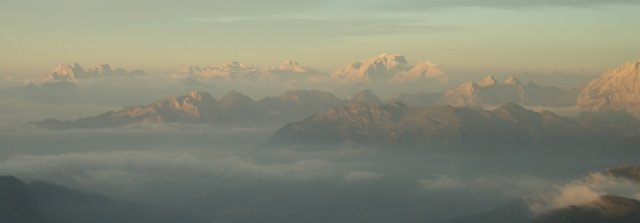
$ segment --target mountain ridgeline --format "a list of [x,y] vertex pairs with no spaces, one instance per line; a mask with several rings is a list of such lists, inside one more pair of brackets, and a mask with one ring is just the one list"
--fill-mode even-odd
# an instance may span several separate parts
[[51,119],[37,122],[38,126],[49,129],[96,128],[105,128],[120,127],[135,124],[146,124],[169,123],[222,125],[254,126],[280,124],[296,120],[318,112],[325,111],[332,107],[347,105],[350,101],[339,98],[327,92],[312,90],[292,90],[279,96],[269,97],[256,101],[245,95],[235,91],[229,92],[217,100],[206,92],[192,91],[184,95],[166,97],[148,105],[138,106],[132,106],[116,111],[110,111],[99,115],[82,118],[72,121],[63,121]]
[[[377,105],[365,104],[354,104],[344,107],[332,109],[286,125],[277,131],[271,139],[276,143],[334,143],[353,142],[362,144],[379,145],[391,144],[396,145],[407,145],[413,147],[422,147],[502,145],[539,145],[548,144],[560,145],[567,143],[573,145],[603,142],[633,143],[634,135],[622,134],[630,129],[619,128],[605,120],[596,121],[589,119],[561,117],[549,111],[537,112],[528,110],[517,104],[509,103],[492,110],[473,108],[446,106],[434,107],[411,107],[399,102],[392,104]],[[626,128],[638,129],[638,124]]]
[[575,105],[578,93],[578,89],[570,90],[565,90],[551,86],[541,86],[532,82],[524,84],[519,80],[512,76],[507,78],[501,84],[492,76],[487,76],[479,81],[472,81],[466,82],[444,93],[442,97],[437,103],[443,105],[449,105],[457,107],[485,107],[498,106],[507,103],[517,103],[523,105],[562,107],[571,106]]
[[604,73],[601,77],[594,79],[585,86],[580,93],[578,100],[578,105],[584,110],[594,112],[626,112],[632,114],[636,117],[640,117],[640,61],[631,63],[627,63],[617,68]]

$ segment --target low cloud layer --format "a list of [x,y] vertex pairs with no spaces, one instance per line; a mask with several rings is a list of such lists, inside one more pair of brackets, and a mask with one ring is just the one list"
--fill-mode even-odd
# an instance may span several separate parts
[[[22,155],[11,157],[0,165],[3,174],[15,174],[21,176],[26,176],[32,179],[48,179],[57,180],[64,179],[80,183],[86,183],[91,182],[99,184],[109,182],[109,186],[125,186],[131,182],[145,181],[145,179],[170,179],[179,178],[183,173],[227,177],[272,178],[290,180],[302,180],[322,178],[341,175],[337,165],[328,161],[317,159],[307,159],[284,163],[262,163],[252,159],[235,156],[210,157],[206,158],[195,154],[171,152],[150,152],[122,151],[105,153],[94,152],[36,156],[32,155]],[[362,174],[357,173],[353,178],[363,178]],[[365,178],[370,176],[364,174]]]
[[598,173],[593,173],[586,177],[569,183],[556,186],[550,191],[540,194],[532,196],[527,199],[529,206],[534,213],[541,214],[554,209],[561,208],[573,205],[582,205],[597,201],[604,195],[611,195],[634,199],[640,199],[640,182],[623,178],[615,177],[608,174]]
[[503,191],[503,196],[513,198],[527,194],[545,190],[554,183],[547,179],[526,175],[504,176],[479,176],[464,178],[464,177],[444,175],[435,175],[437,176],[420,180],[419,183],[422,188],[428,191],[439,192],[466,191]]

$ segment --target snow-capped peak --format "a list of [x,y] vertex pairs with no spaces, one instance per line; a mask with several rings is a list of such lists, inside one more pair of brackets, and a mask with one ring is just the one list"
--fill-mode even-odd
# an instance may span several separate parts
[[199,100],[203,100],[203,98],[211,98],[211,95],[208,93],[203,91],[199,91],[193,90],[189,92],[185,95],[187,96],[194,99]]
[[487,75],[489,76],[485,76],[482,80],[475,82],[481,87],[492,86],[497,84],[499,82],[491,75]]
[[89,69],[88,72],[99,74],[110,74],[114,71],[113,70],[109,64],[98,64],[100,65],[96,65]]
[[298,73],[304,73],[309,71],[309,68],[303,67],[303,66],[299,64],[299,62],[291,60],[286,60],[280,64],[275,70],[280,71],[284,71]]
[[640,91],[637,86],[640,86],[640,61],[626,63],[619,67],[606,72],[598,78],[591,81],[588,85],[584,87],[578,99],[578,103],[583,109],[593,111],[623,111],[633,113],[636,117],[640,117]]
[[405,82],[416,81],[422,79],[434,79],[444,83],[448,82],[448,76],[442,70],[439,65],[430,61],[421,61],[408,70],[397,73],[390,81],[397,82]]
[[333,79],[343,79],[361,81],[370,81],[376,79],[387,79],[392,77],[398,73],[398,72],[407,71],[411,68],[404,56],[384,53],[375,57],[369,58],[359,62],[356,62],[342,68],[337,69],[332,74]]
[[74,80],[80,78],[85,72],[84,70],[79,64],[75,63],[74,65],[66,64],[60,64],[57,66],[50,72],[44,76],[45,81],[46,80]]
[[503,84],[505,85],[509,85],[514,86],[522,85],[522,83],[517,79],[513,76],[509,76],[504,82]]
[[91,68],[85,71],[80,64],[74,63],[73,65],[67,64],[60,64],[54,69],[43,77],[45,81],[68,80],[73,80],[89,78],[93,78],[102,76],[113,75],[119,75],[134,76],[145,75],[145,71],[137,69],[132,70],[128,70],[121,68],[112,69],[109,64],[104,64],[96,65]]

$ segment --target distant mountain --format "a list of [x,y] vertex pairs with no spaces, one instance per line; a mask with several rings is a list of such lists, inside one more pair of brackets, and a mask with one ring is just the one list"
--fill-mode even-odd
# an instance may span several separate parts
[[267,97],[261,100],[256,103],[262,113],[281,121],[284,120],[294,120],[293,117],[303,118],[312,114],[330,109],[332,107],[345,105],[347,102],[330,93],[316,90],[290,90],[279,96],[273,97]]
[[419,92],[421,93],[411,94],[404,93],[400,94],[396,94],[384,99],[383,101],[388,104],[392,104],[397,102],[401,102],[410,106],[417,106],[419,107],[432,106],[436,105],[438,101],[442,98],[443,94],[441,93],[433,93]]
[[370,90],[366,89],[361,91],[360,91],[353,94],[350,98],[350,102],[353,104],[363,103],[367,104],[378,105],[382,104],[382,100]]
[[580,93],[578,100],[578,105],[587,111],[595,112],[612,111],[619,111],[628,112],[635,115],[636,117],[640,117],[640,61],[632,63],[627,63],[617,68],[604,73],[601,77],[593,80],[584,87]]
[[404,144],[415,147],[470,145],[478,146],[485,145],[499,145],[503,144],[526,145],[542,144],[551,142],[580,143],[586,143],[592,141],[613,138],[620,139],[616,131],[602,130],[596,127],[584,125],[577,120],[562,117],[550,112],[533,112],[513,103],[504,105],[492,110],[486,110],[470,108],[460,108],[448,106],[438,107],[411,107],[399,102],[394,104],[377,105],[365,104],[353,104],[349,106],[340,108],[333,108],[327,112],[319,113],[296,122],[290,123],[279,129],[273,136],[272,142],[297,143],[330,143],[353,142],[364,144],[393,144],[400,145]]
[[415,65],[410,65],[404,56],[391,54],[382,54],[375,57],[356,62],[338,69],[331,73],[331,77],[335,80],[341,80],[363,82],[376,81],[408,82],[413,81],[430,79],[447,82],[448,78],[438,65],[430,61],[421,62]]
[[269,71],[273,76],[282,80],[299,80],[318,79],[322,78],[325,74],[320,71],[314,69],[309,67],[303,66],[297,61],[289,60],[285,60],[287,61],[282,62],[279,66],[274,68],[270,68]]
[[93,78],[109,76],[138,76],[145,75],[145,71],[138,69],[128,70],[121,68],[117,68],[113,69],[109,64],[102,64],[96,65],[87,70],[77,63],[72,65],[68,64],[60,64],[50,72],[43,76],[43,80],[48,81],[68,81],[73,80]]
[[203,67],[197,66],[185,66],[179,74],[189,77],[208,78],[222,80],[304,80],[322,75],[321,72],[308,67],[303,66],[296,61],[286,60],[278,66],[274,68],[261,68],[250,64],[246,64],[238,62],[233,62],[218,66],[207,66]]
[[282,95],[275,97],[267,97],[259,101],[255,101],[249,97],[238,92],[232,91],[221,97],[219,101],[212,97],[209,93],[193,91],[178,97],[173,96],[164,98],[148,105],[138,106],[132,106],[116,111],[110,111],[99,115],[82,118],[72,121],[63,121],[52,119],[36,122],[38,126],[49,129],[88,128],[103,128],[118,127],[135,124],[154,123],[173,123],[196,124],[225,125],[266,125],[292,121],[337,106],[344,106],[347,102],[329,93],[315,90],[295,90],[286,92]]
[[166,207],[113,200],[104,196],[76,191],[57,185],[41,182],[34,182],[27,184],[14,177],[8,176],[0,176],[0,222],[15,223],[108,223],[112,222],[133,223],[143,223],[184,222],[193,223],[208,222],[185,212]]
[[180,74],[192,77],[199,77],[216,79],[223,80],[268,80],[273,78],[269,72],[265,70],[255,67],[254,65],[241,63],[236,61],[230,63],[222,65],[216,66],[207,66],[203,67],[195,66],[188,66],[183,68]]
[[460,107],[489,107],[496,106],[507,103],[515,103],[523,105],[556,106],[570,106],[575,104],[577,95],[574,91],[567,91],[554,87],[549,86],[543,87],[534,83],[524,84],[513,76],[509,77],[500,84],[493,76],[487,76],[479,81],[472,81],[464,83],[444,93],[443,97],[440,99],[439,104]]
[[207,93],[192,91],[185,95],[178,97],[167,97],[146,106],[133,106],[117,111],[111,111],[95,116],[83,118],[73,121],[62,121],[51,119],[35,123],[42,127],[52,129],[81,128],[99,128],[118,127],[138,123],[175,123],[212,123],[214,120],[213,116],[219,105],[216,100]]

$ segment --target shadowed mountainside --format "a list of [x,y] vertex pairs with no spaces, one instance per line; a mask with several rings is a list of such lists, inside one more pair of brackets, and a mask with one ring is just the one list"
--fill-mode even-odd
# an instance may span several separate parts
[[3,175],[0,179],[0,222],[23,223],[104,223],[112,222],[133,223],[187,222],[200,223],[205,221],[181,211],[166,207],[136,203],[116,201],[100,195],[84,193],[53,184],[42,182],[34,182],[27,184],[14,177]]

